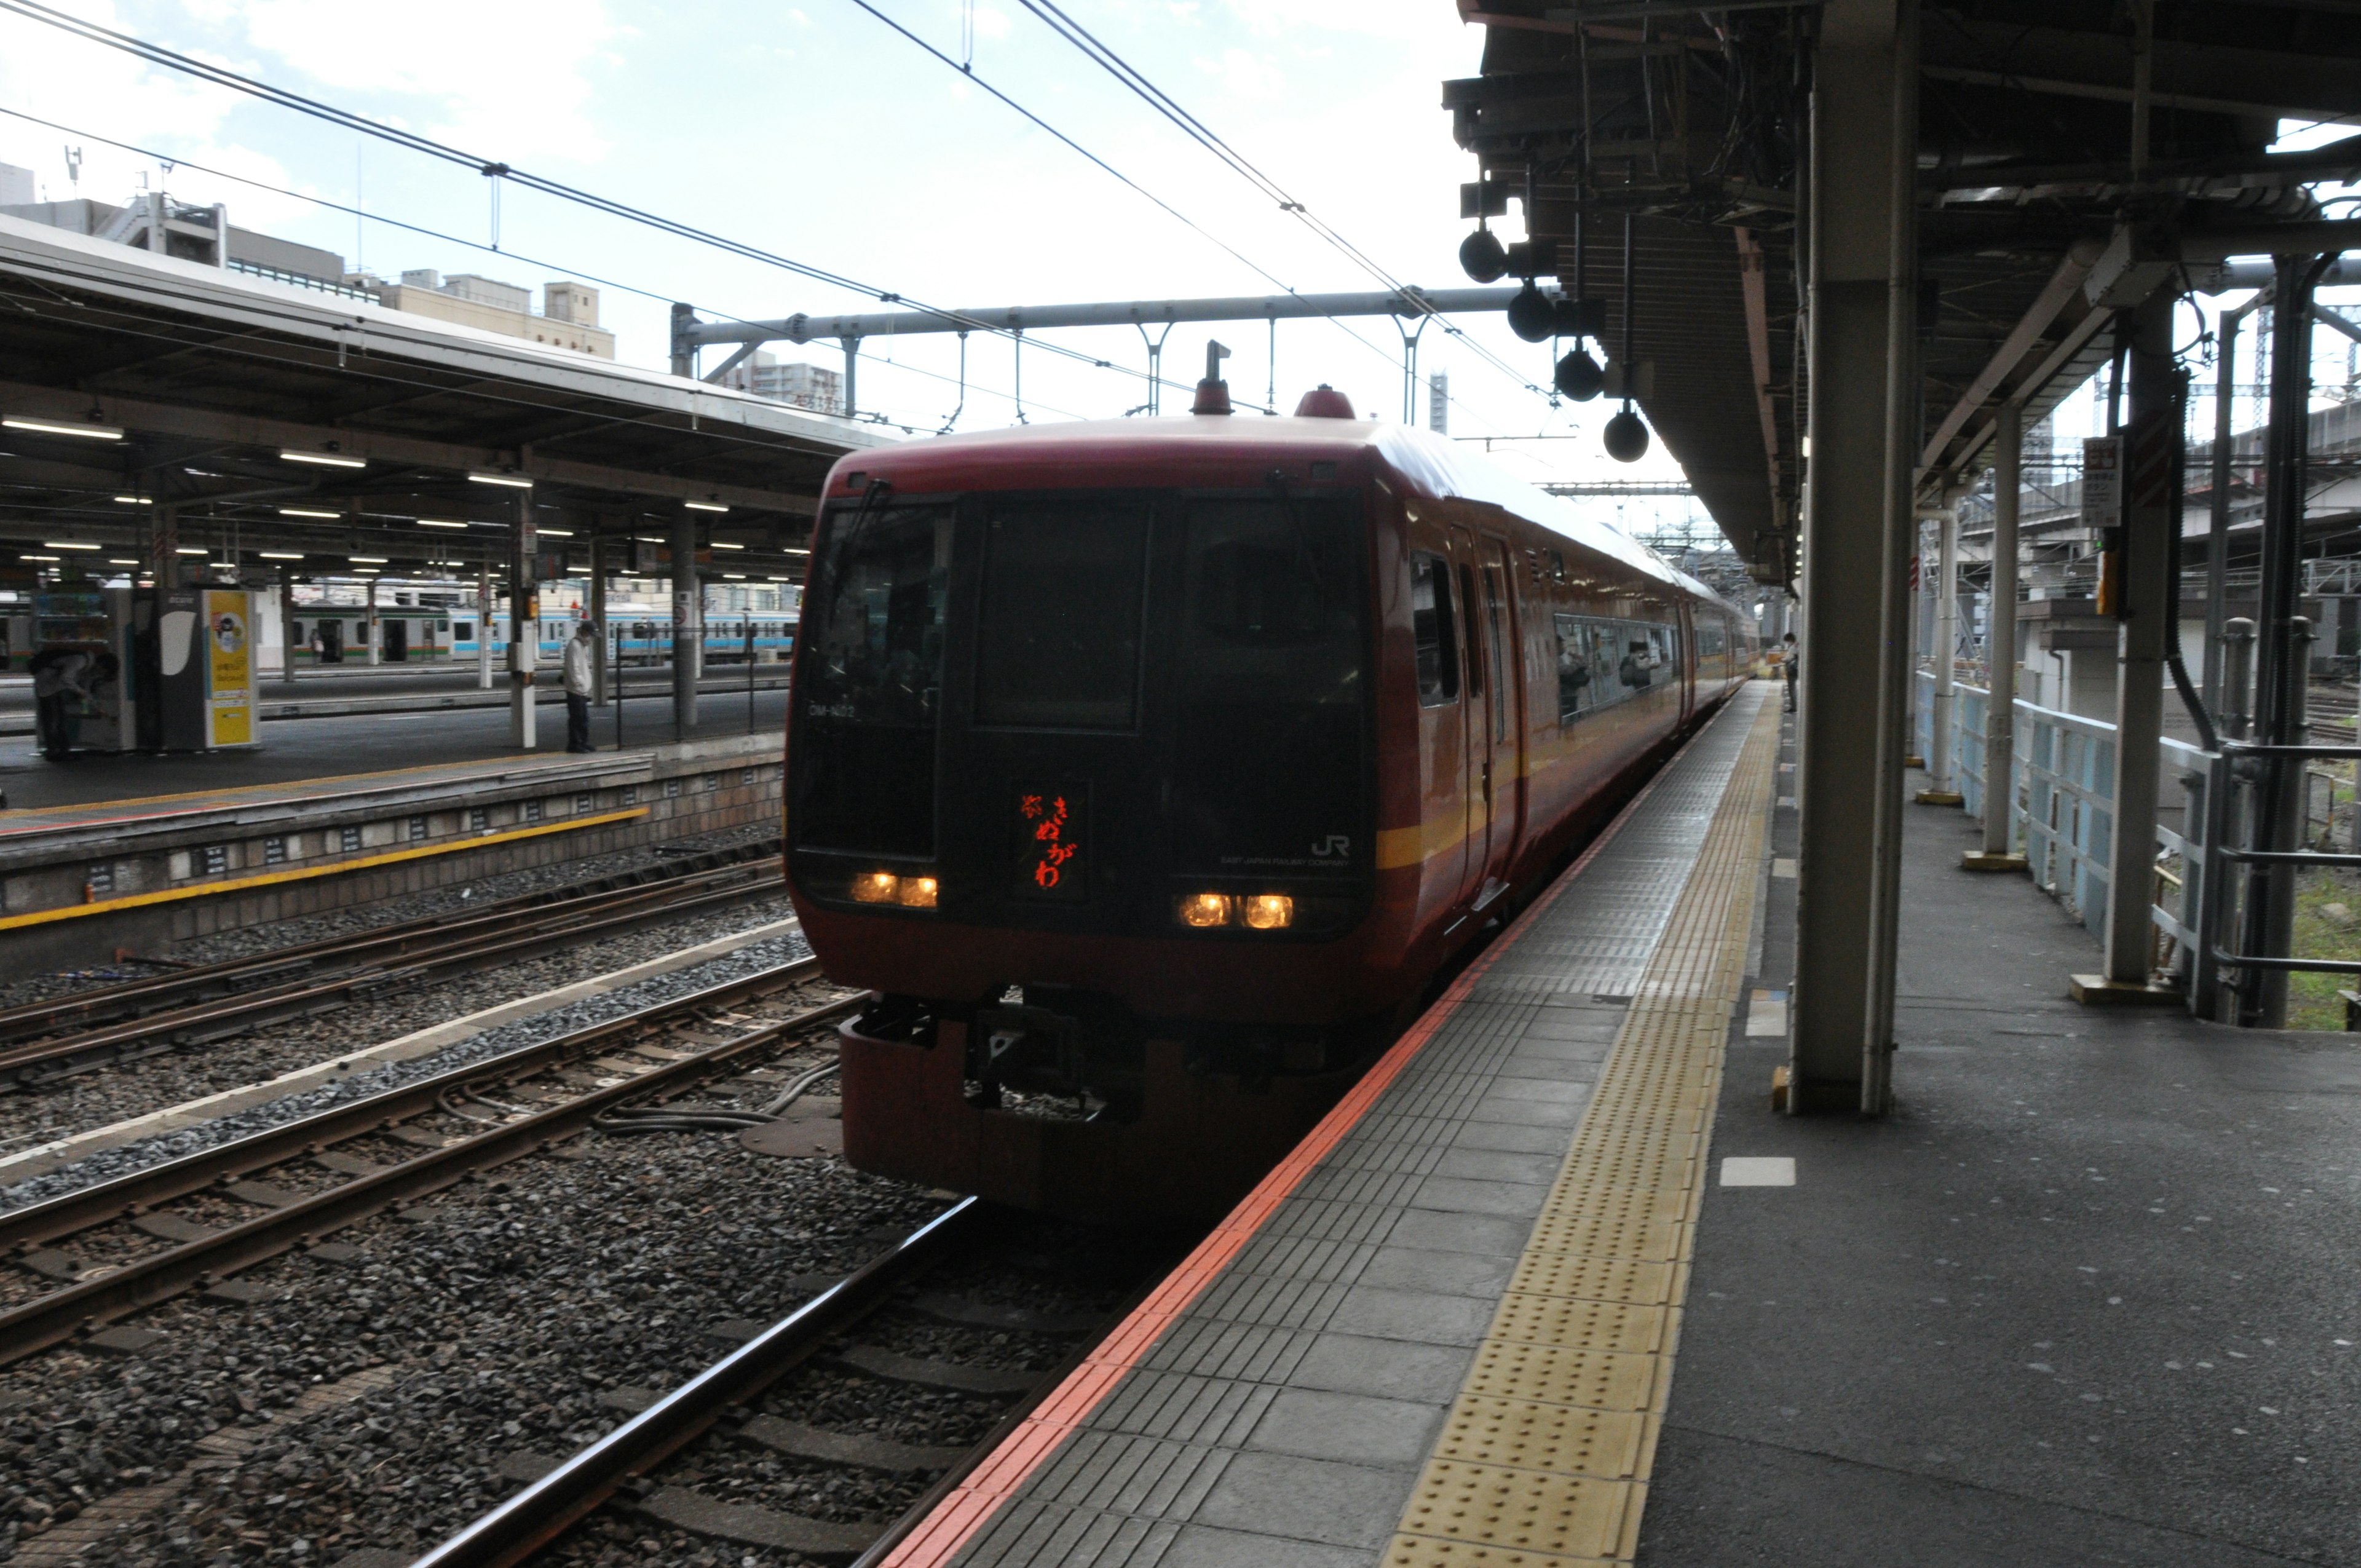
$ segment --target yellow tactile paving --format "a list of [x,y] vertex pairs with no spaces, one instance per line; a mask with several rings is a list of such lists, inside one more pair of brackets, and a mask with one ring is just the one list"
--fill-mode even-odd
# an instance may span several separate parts
[[1761,704],[1704,845],[1604,1067],[1599,1083],[1488,1332],[1386,1555],[1387,1568],[1580,1568],[1628,1563],[1634,1553],[1661,1412],[1670,1384],[1728,1028],[1741,999],[1753,900],[1771,803],[1779,709],[1768,700]]

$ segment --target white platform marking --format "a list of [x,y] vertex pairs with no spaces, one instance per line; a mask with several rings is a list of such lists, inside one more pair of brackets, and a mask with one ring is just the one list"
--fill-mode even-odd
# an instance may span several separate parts
[[1726,1157],[1721,1163],[1720,1185],[1724,1187],[1793,1187],[1795,1183],[1795,1161],[1789,1157]]

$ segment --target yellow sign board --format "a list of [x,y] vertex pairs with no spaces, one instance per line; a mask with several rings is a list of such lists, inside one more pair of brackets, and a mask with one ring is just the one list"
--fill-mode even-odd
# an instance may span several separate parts
[[254,744],[254,627],[250,595],[241,590],[208,590],[204,594],[204,625],[210,679],[209,704],[210,745],[219,747]]

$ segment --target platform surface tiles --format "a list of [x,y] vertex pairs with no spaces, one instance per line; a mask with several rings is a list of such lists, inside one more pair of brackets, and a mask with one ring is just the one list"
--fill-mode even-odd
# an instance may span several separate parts
[[1477,961],[1345,1101],[888,1561],[898,1565],[1093,1564],[1170,1568],[1600,1563],[1631,1559],[1671,1366],[1719,1059],[1743,983],[1769,810],[1778,717],[1759,684],[1742,690],[1565,876]]

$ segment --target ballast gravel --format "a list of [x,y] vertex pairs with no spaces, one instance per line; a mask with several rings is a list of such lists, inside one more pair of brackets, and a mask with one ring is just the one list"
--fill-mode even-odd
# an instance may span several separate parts
[[[715,959],[497,1026],[433,1055],[363,1069],[339,1080],[188,1127],[93,1154],[85,1159],[0,1190],[0,1212],[11,1211],[292,1121],[314,1112],[501,1055],[662,1002],[809,956],[800,931],[789,931]],[[315,1043],[274,1070],[280,1071],[392,1037],[503,1000],[497,996],[479,1003],[445,1006],[437,1013]],[[615,940],[653,943],[648,958],[688,945],[676,930]],[[741,908],[729,928],[741,928],[771,917]],[[623,966],[608,961],[570,978]]]
[[486,970],[382,992],[314,1016],[283,1020],[246,1034],[82,1073],[42,1088],[0,1098],[0,1156],[271,1078],[469,1014],[791,916],[793,909],[783,891],[780,896],[622,934]]

